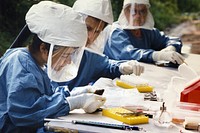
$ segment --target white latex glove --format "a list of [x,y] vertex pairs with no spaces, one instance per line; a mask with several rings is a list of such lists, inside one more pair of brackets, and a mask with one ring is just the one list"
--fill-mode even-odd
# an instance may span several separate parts
[[184,63],[185,58],[180,54],[178,52],[172,51],[165,51],[167,52],[161,51],[157,51],[153,52],[153,53],[152,57],[154,61],[162,61],[163,60],[172,62],[176,64],[177,62],[177,64],[181,64]]
[[170,46],[167,47],[161,50],[161,51],[165,52],[172,51],[176,51],[176,48],[175,47],[170,45]]
[[71,96],[74,96],[79,95],[85,93],[94,93],[95,89],[96,90],[94,86],[88,86],[90,85],[86,86],[80,87],[75,87],[70,93]]
[[70,110],[78,109],[81,108],[87,113],[92,113],[94,112],[104,104],[106,100],[106,98],[95,94],[86,93],[79,95],[75,96],[71,96],[66,98],[69,104],[70,108]]
[[144,66],[141,65],[138,61],[134,60],[129,60],[131,61],[127,61],[120,64],[119,69],[122,74],[132,74],[133,73],[138,76],[142,73],[144,72]]

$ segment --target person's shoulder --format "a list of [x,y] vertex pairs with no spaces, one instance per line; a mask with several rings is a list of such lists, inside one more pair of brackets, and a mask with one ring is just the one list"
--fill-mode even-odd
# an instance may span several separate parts
[[19,63],[20,64],[25,68],[27,68],[31,67],[35,64],[33,60],[31,55],[30,54],[30,53],[27,48],[15,48],[11,50],[12,54],[11,60],[12,60]]
[[19,68],[21,64],[21,66],[25,66],[24,64],[25,60],[30,60],[30,55],[29,55],[27,50],[25,49],[27,48],[11,48],[13,49],[8,49],[1,59],[2,62],[5,62],[3,63],[9,65],[13,66],[17,65]]
[[154,28],[150,30],[146,29],[143,29],[143,32],[150,35],[162,35],[163,34],[159,29],[155,28]]
[[30,54],[26,48],[17,48],[12,51],[16,51],[13,53],[16,57],[17,58],[20,60],[26,60],[30,59],[31,55],[30,57]]
[[7,59],[9,58],[9,60],[12,60],[20,58],[22,56],[24,56],[24,51],[26,51],[22,48],[10,48],[12,49],[8,49],[5,54],[4,54],[2,58]]
[[148,32],[160,32],[160,30],[156,28],[152,28],[154,29],[142,29],[143,31]]
[[113,34],[118,36],[119,35],[124,35],[125,34],[126,36],[127,32],[126,30],[121,28],[122,27],[115,27],[112,33],[113,33]]
[[117,22],[119,21],[114,22],[111,26],[110,24],[110,28],[114,31],[123,31],[123,30],[122,26]]
[[153,28],[152,31],[155,32],[160,32],[160,30],[156,28]]
[[121,28],[116,28],[112,33],[111,38],[114,39],[119,38],[117,39],[121,38],[125,38],[129,37],[128,32],[127,30],[119,29]]
[[116,21],[114,23],[113,21],[112,27],[117,28],[123,29],[122,28],[122,26],[118,23],[120,22]]
[[84,55],[82,56],[105,56],[105,55],[94,50],[90,48],[86,47],[84,50]]

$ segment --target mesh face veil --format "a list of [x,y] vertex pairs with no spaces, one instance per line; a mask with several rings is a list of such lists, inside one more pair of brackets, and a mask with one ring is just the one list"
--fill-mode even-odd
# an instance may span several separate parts
[[67,6],[49,1],[44,1],[32,6],[26,15],[26,22],[31,32],[37,34],[38,37],[44,42],[51,44],[48,56],[47,67],[47,72],[50,79],[57,82],[62,82],[70,80],[76,77],[82,56],[83,52],[87,39],[87,30],[85,22],[85,19],[71,8]]
[[61,82],[68,81],[76,77],[77,75],[78,70],[81,60],[84,49],[84,47],[74,47],[51,45],[50,50],[48,61],[48,72],[49,78],[50,76],[53,81]]
[[154,20],[152,15],[149,9],[150,7],[150,5],[149,0],[124,0],[124,3],[123,8],[119,17],[118,21],[120,25],[123,29],[151,29],[149,30],[153,29],[154,25]]
[[93,51],[99,54],[103,54],[104,48],[107,40],[109,36],[110,31],[110,27],[106,27],[105,29],[104,27],[104,30],[100,32],[100,34],[98,36],[91,45],[90,45],[87,47],[93,50]]
[[[86,23],[88,32],[88,37],[87,44],[86,46],[90,48],[96,43],[96,44],[101,43],[99,42],[104,42],[104,38],[103,38],[104,36],[102,32],[106,24],[104,21],[100,20],[90,16],[89,15],[86,19]],[[96,42],[97,38],[99,41],[98,43]],[[101,40],[98,39],[99,37]]]

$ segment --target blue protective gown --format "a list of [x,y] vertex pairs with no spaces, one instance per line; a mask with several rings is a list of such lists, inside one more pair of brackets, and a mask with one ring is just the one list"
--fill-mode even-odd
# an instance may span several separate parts
[[100,55],[87,50],[84,50],[83,56],[81,62],[78,73],[75,79],[72,80],[68,82],[57,83],[53,82],[55,83],[51,83],[56,87],[60,85],[68,85],[69,89],[71,90],[75,87],[84,86],[96,81],[97,80],[101,77],[105,77],[110,78],[112,79],[120,76],[121,74],[119,70],[119,66],[122,61],[117,61],[108,59],[108,57],[104,55]]
[[155,29],[151,30],[141,29],[142,33],[142,37],[141,38],[137,38],[132,35],[130,31],[131,30],[124,30],[117,28],[113,31],[113,32],[111,36],[108,40],[105,46],[104,53],[106,55],[111,59],[120,60],[133,60],[131,59],[137,60],[142,62],[153,63],[152,54],[155,51],[159,51],[166,47],[171,45],[175,47],[177,52],[181,52],[182,43],[180,39],[178,38],[171,38],[165,35],[161,34],[159,30]]
[[9,49],[0,60],[0,133],[21,133],[36,132],[38,128],[42,127],[44,123],[43,122],[44,118],[48,117],[52,117],[52,118],[68,114],[70,109],[69,105],[65,99],[70,94],[66,91],[64,91],[65,87],[60,87],[54,90],[60,90],[58,91],[54,91],[51,87],[50,80],[47,75],[47,73],[40,68],[35,62],[26,48],[19,48],[15,49]]

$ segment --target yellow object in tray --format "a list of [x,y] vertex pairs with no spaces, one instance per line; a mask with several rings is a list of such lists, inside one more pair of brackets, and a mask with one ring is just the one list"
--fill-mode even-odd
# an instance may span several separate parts
[[103,108],[102,115],[112,118],[116,120],[118,120],[126,124],[132,125],[139,124],[143,124],[148,123],[149,119],[147,116],[143,115],[135,116],[137,115],[130,115],[134,113],[130,111],[123,108],[119,108],[121,107],[117,108],[112,108],[104,109]]
[[116,85],[123,88],[128,89],[135,88],[135,86],[133,86],[124,82],[120,80],[116,80]]
[[145,84],[146,85],[138,85],[134,86],[124,82],[120,80],[116,80],[116,85],[123,88],[128,89],[137,88],[139,92],[143,93],[148,92],[152,92],[153,91],[153,87]]
[[148,85],[137,85],[136,88],[137,88],[139,92],[143,93],[148,92],[152,92],[153,91],[153,87]]

